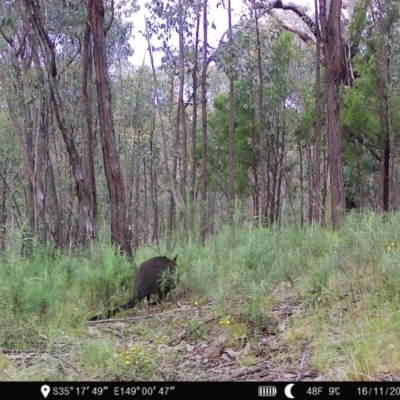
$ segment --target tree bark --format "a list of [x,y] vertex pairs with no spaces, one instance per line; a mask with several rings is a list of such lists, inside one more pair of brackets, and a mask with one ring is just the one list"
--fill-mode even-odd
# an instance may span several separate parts
[[[62,214],[60,210],[56,184],[54,176],[53,166],[51,161],[49,145],[49,133],[50,129],[49,124],[45,124],[46,106],[48,103],[47,97],[41,95],[40,109],[38,112],[36,124],[37,140],[36,158],[42,158],[42,165],[40,169],[45,177],[43,182],[41,181],[40,172],[35,168],[34,172],[39,188],[43,187],[43,198],[40,196],[41,190],[39,192],[39,204],[42,206],[41,213],[43,221],[43,225],[46,225],[46,215],[49,215],[50,225],[50,232],[56,245],[59,246],[64,246],[64,240],[62,218]],[[43,70],[40,64],[40,59],[36,47],[32,47],[32,59],[35,66],[38,79],[43,88],[45,85],[45,78]],[[44,240],[47,241],[46,229]]]
[[232,17],[231,0],[228,0],[228,43],[230,51],[230,63],[228,68],[229,80],[229,143],[228,166],[228,193],[227,197],[228,209],[228,217],[230,222],[233,222],[234,200],[235,195],[234,180],[234,149],[235,145],[234,126],[235,122],[234,103],[234,79],[233,66],[232,64],[234,59],[232,21]]
[[313,190],[313,221],[319,225],[323,224],[322,223],[321,192],[321,92],[320,87],[321,79],[320,75],[321,45],[319,23],[318,0],[315,0],[315,18],[316,34],[316,56],[315,60],[316,66],[316,101],[315,105],[316,109],[315,142],[314,160],[314,177],[313,181],[314,185]]
[[342,0],[331,1],[330,5],[329,16],[327,13],[326,0],[320,0],[321,39],[323,39],[325,55],[324,60],[326,72],[327,103],[328,119],[328,138],[330,171],[332,225],[334,229],[339,228],[343,218],[345,207],[344,185],[343,172],[343,162],[341,142],[340,107],[339,87],[342,77],[344,58],[344,48],[342,40],[340,16],[341,12]]
[[151,239],[151,243],[155,242],[158,243],[159,239],[159,217],[158,213],[157,192],[157,175],[156,170],[154,166],[154,151],[153,153],[154,129],[155,122],[153,118],[151,122],[150,135],[150,139],[149,143],[150,149],[150,153],[152,154],[150,162],[150,192],[152,207],[152,224]]
[[99,114],[103,156],[105,172],[111,205],[111,239],[112,243],[119,245],[121,250],[130,258],[133,258],[131,243],[131,235],[128,227],[127,220],[126,206],[124,184],[120,167],[118,154],[116,148],[114,125],[108,74],[106,53],[104,16],[105,14],[103,0],[89,0],[88,5],[88,13],[93,33],[94,49],[94,62],[96,74],[96,82],[98,97],[98,110]]
[[83,132],[82,155],[83,169],[92,207],[94,220],[96,219],[97,211],[97,201],[95,175],[94,171],[93,150],[92,112],[92,96],[91,87],[92,65],[93,61],[91,41],[92,32],[90,24],[86,20],[86,24],[83,43],[82,60],[82,88],[83,110]]
[[[7,210],[6,206],[7,194],[7,187],[4,181],[2,181],[0,185],[1,185],[1,189],[0,194],[1,192],[0,209],[0,249],[3,253],[6,249],[6,235],[7,229],[6,231],[7,221]],[[5,167],[1,166],[2,170],[3,170],[2,177],[4,177],[7,175],[7,171]]]
[[[179,56],[180,60],[179,83],[178,114],[179,113],[181,118],[178,118],[178,122],[180,121],[182,128],[182,143],[181,174],[181,194],[183,202],[187,201],[186,200],[187,182],[187,164],[188,160],[187,153],[187,132],[184,99],[185,72],[185,68],[184,39],[183,14],[183,8],[184,6],[182,0],[180,0],[179,9]],[[177,124],[179,128],[179,123],[177,123]]]
[[197,99],[198,79],[197,75],[198,63],[199,33],[200,27],[200,6],[196,6],[196,29],[194,47],[194,61],[192,73],[193,89],[193,98],[191,136],[192,145],[191,148],[191,183],[190,188],[191,212],[189,227],[190,231],[194,226],[195,210],[195,203],[196,193],[195,189],[196,181],[196,145],[197,115]]
[[[388,51],[385,38],[384,14],[381,2],[378,0],[376,2],[376,11],[371,3],[371,12],[374,23],[377,23],[379,32],[378,59],[378,68],[379,90],[378,96],[379,100],[379,117],[381,141],[380,185],[380,210],[384,212],[389,211],[390,207],[391,189],[391,182],[393,182],[394,170],[394,152],[391,146],[394,146],[393,131],[391,120],[391,105],[389,83],[389,60]],[[375,15],[379,18],[377,22]]]
[[207,99],[206,95],[207,73],[207,68],[208,64],[207,60],[208,34],[208,27],[207,10],[208,4],[207,0],[203,0],[203,59],[201,83],[201,93],[202,115],[202,153],[201,176],[201,188],[200,211],[200,235],[201,241],[204,245],[207,231],[207,220],[208,222],[207,213]]
[[263,89],[263,74],[261,56],[261,47],[258,20],[258,14],[256,10],[255,15],[256,38],[257,52],[257,60],[259,85],[258,100],[258,106],[260,151],[260,190],[259,213],[260,226],[264,226],[266,221],[267,193],[268,188],[267,183],[267,139],[265,131]]

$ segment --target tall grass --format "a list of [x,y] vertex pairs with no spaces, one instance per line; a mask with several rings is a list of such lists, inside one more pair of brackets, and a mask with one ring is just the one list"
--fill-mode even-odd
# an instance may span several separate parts
[[[315,226],[291,228],[285,227],[254,228],[245,224],[221,227],[217,235],[209,237],[203,247],[195,233],[177,236],[175,251],[169,257],[178,254],[178,286],[174,295],[181,300],[205,304],[211,301],[218,316],[233,316],[240,325],[241,336],[262,331],[269,322],[273,307],[291,303],[301,304],[303,314],[294,315],[285,322],[292,333],[282,337],[294,352],[299,351],[304,340],[310,341],[313,350],[312,365],[335,379],[376,379],[381,369],[400,366],[390,346],[400,346],[399,302],[400,274],[399,262],[400,236],[400,214],[391,214],[383,217],[371,212],[350,214],[341,229],[335,232]],[[58,335],[66,331],[81,335],[86,329],[85,321],[90,316],[124,302],[132,295],[134,274],[140,262],[160,254],[148,247],[138,250],[133,263],[121,256],[105,240],[100,240],[84,250],[71,251],[67,254],[36,242],[32,244],[29,259],[11,251],[0,257],[0,325],[0,341],[8,348],[21,348],[54,346]],[[90,341],[84,347],[87,358],[94,367],[98,363],[107,367],[107,349],[112,346],[106,338],[103,346]],[[243,329],[243,324],[250,326],[250,330]]]
[[[222,302],[239,298],[257,302],[259,297],[266,297],[281,282],[287,282],[304,295],[313,294],[329,288],[344,292],[349,288],[362,285],[377,286],[391,298],[397,295],[400,277],[397,266],[398,244],[400,247],[399,214],[384,218],[373,213],[351,214],[340,231],[334,232],[314,226],[302,228],[251,228],[247,226],[223,227],[218,235],[209,238],[203,248],[196,237],[188,235],[185,240],[179,239],[174,254],[178,254],[178,265],[181,289],[185,296],[203,296]],[[4,310],[15,315],[51,318],[64,311],[79,309],[88,312],[97,308],[110,307],[122,300],[132,291],[134,272],[141,262],[158,254],[149,247],[138,250],[133,263],[129,262],[104,241],[99,241],[86,250],[63,254],[50,247],[34,243],[30,258],[25,258],[11,251],[0,258],[0,278],[3,284],[0,288],[0,299]],[[340,276],[347,281],[339,288]]]

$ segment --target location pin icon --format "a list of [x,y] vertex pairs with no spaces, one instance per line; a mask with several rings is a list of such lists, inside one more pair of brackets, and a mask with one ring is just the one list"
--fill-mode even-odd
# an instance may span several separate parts
[[48,385],[44,385],[41,387],[41,391],[45,399],[46,397],[47,399],[47,397],[50,392],[50,387]]

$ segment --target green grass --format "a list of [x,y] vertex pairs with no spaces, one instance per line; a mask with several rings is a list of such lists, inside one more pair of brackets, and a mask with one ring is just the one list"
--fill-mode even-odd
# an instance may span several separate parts
[[[160,254],[148,247],[138,250],[133,263],[122,257],[102,239],[93,243],[88,249],[63,252],[32,242],[30,258],[9,251],[0,260],[0,345],[4,353],[0,357],[0,380],[4,380],[187,379],[205,346],[212,348],[201,359],[225,361],[220,354],[228,354],[234,361],[234,368],[249,366],[267,360],[277,368],[291,370],[298,368],[303,355],[307,352],[307,369],[327,380],[377,380],[383,375],[400,376],[400,357],[396,350],[400,345],[400,267],[400,214],[391,214],[383,217],[373,213],[349,215],[342,228],[336,232],[314,226],[299,228],[250,228],[246,226],[222,227],[218,235],[208,238],[204,246],[200,245],[195,235],[179,235],[174,253],[159,252],[170,257],[178,254],[178,285],[166,303],[151,310],[142,304],[135,307],[134,314],[139,317],[159,313],[154,318],[137,320],[133,323],[87,324],[87,318],[126,301],[132,294],[134,273],[142,261]],[[207,379],[214,374],[204,361],[196,371],[199,379]],[[10,351],[30,354],[23,363],[7,355]],[[184,307],[176,310],[175,299]]]

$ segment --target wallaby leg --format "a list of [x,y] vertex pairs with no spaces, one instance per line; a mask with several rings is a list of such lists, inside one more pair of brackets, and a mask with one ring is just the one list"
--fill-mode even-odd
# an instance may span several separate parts
[[136,302],[136,298],[134,297],[132,297],[129,301],[122,306],[120,307],[123,309],[129,308],[133,307]]
[[166,293],[161,290],[159,290],[158,293],[158,303],[160,303],[164,301],[166,296]]

